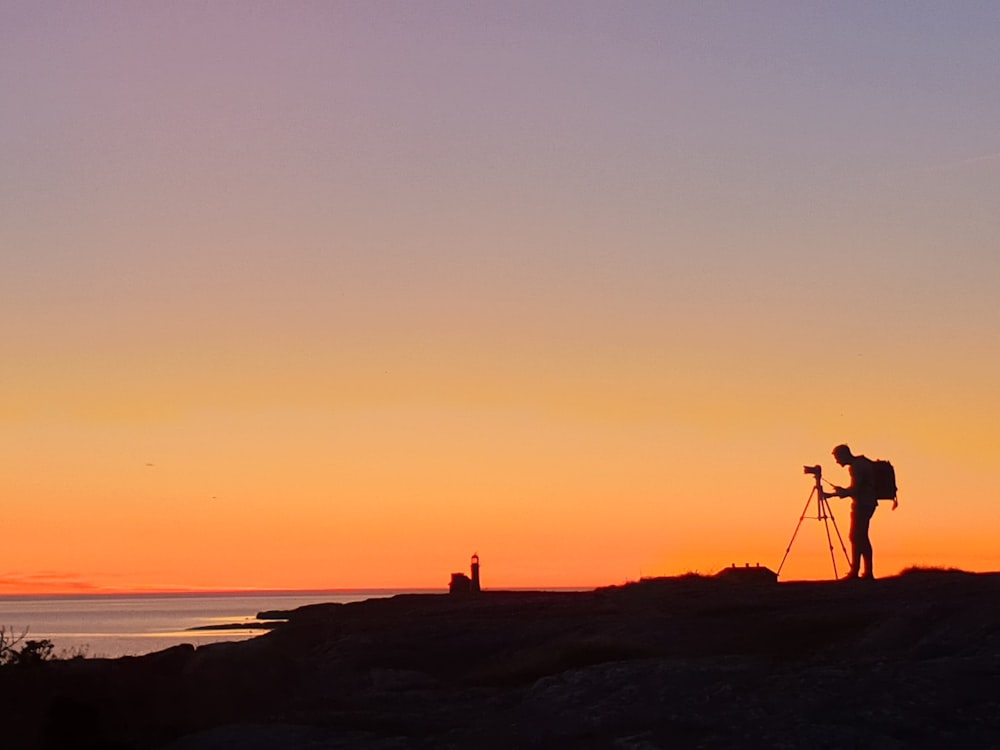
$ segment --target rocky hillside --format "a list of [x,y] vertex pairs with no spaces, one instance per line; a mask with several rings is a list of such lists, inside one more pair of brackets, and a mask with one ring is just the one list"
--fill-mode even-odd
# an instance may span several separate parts
[[581,593],[484,592],[474,596],[414,595],[342,605],[315,605],[288,612],[288,622],[251,641],[174,649],[137,658],[78,660],[0,669],[0,706],[5,748],[163,748],[171,750],[254,750],[266,748],[553,748],[796,747],[827,748],[998,747],[1000,736],[1000,574],[970,574],[953,571],[915,571],[895,578],[855,583],[773,583],[694,577],[663,579]]

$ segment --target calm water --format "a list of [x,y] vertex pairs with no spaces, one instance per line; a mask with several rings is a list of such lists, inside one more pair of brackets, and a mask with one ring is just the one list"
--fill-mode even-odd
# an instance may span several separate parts
[[[378,590],[370,591],[297,592],[279,593],[113,595],[42,597],[0,597],[0,626],[18,635],[27,628],[27,639],[53,641],[56,655],[67,656],[81,653],[90,657],[113,657],[144,654],[182,643],[198,645],[215,642],[243,640],[264,633],[249,627],[258,612],[269,610],[286,610],[309,604],[332,602],[344,603],[391,596],[401,593],[444,593],[427,591]],[[210,624],[247,623],[247,629],[219,631],[192,631],[188,629]]]

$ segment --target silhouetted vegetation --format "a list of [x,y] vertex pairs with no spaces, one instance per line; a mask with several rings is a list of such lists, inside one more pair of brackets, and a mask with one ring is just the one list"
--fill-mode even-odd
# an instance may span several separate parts
[[976,575],[960,569],[952,567],[932,566],[911,566],[902,570],[899,574],[902,577],[920,575],[926,576],[943,575]]
[[54,645],[49,639],[35,640],[26,640],[27,630],[17,634],[9,628],[0,625],[0,665],[33,666],[52,659]]

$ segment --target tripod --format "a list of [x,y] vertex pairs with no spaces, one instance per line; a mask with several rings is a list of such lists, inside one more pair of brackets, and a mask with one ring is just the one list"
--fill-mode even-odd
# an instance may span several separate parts
[[[850,560],[827,497],[822,488],[821,466],[815,466],[804,466],[804,473],[812,474],[815,479],[815,484],[811,491],[778,569],[776,575],[780,577],[780,572],[786,561],[804,519],[809,518],[823,521],[830,552],[831,562],[833,567],[834,579],[838,578],[837,565],[830,528],[831,523],[849,567]],[[810,504],[815,496],[817,507],[815,516],[807,516]]]

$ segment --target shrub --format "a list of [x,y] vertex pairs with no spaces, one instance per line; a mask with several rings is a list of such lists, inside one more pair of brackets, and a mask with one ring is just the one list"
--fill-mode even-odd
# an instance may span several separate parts
[[13,630],[0,625],[0,665],[17,665],[28,666],[40,664],[51,659],[55,645],[49,639],[35,640],[26,640],[27,630],[16,636]]

